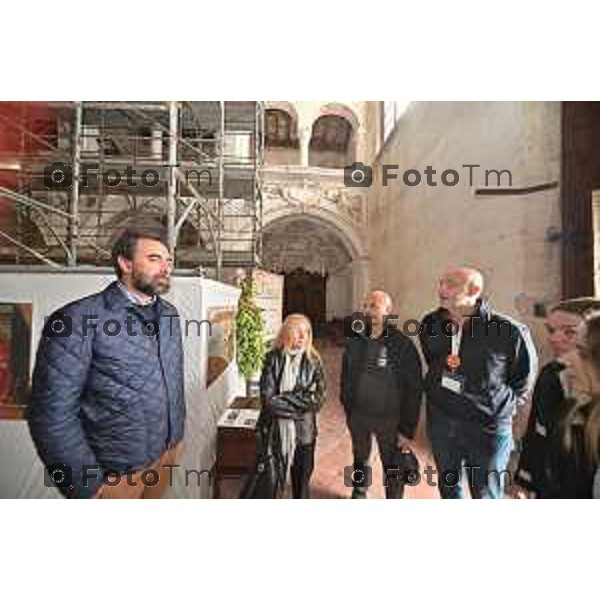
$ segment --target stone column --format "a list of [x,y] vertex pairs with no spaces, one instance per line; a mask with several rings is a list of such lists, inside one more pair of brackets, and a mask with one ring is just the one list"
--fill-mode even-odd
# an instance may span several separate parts
[[309,166],[309,153],[310,141],[312,133],[312,127],[304,127],[299,130],[300,157],[300,166],[306,167]]

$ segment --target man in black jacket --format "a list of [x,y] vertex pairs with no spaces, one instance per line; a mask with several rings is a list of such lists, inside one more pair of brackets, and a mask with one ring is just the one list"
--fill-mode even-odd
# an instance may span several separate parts
[[33,377],[31,401],[27,416],[33,441],[50,477],[67,498],[152,498],[162,496],[171,475],[166,466],[175,463],[183,435],[185,416],[182,339],[178,311],[159,296],[169,290],[172,262],[163,232],[145,230],[137,231],[127,230],[113,247],[113,260],[118,279],[101,292],[72,302],[55,312],[47,321],[40,340]]
[[442,498],[459,498],[464,496],[462,469],[466,465],[471,495],[476,498],[501,498],[507,474],[506,468],[513,446],[513,420],[519,406],[524,406],[532,390],[537,368],[537,356],[528,328],[515,320],[492,311],[488,303],[482,300],[483,280],[482,274],[472,268],[451,269],[440,279],[438,293],[441,307],[426,316],[421,324],[420,339],[428,370],[425,380],[428,432],[438,470],[438,485]]
[[384,471],[387,498],[403,498],[404,482],[402,467],[403,454],[410,452],[410,441],[413,437],[419,418],[421,399],[421,363],[416,348],[410,339],[398,331],[397,324],[385,321],[392,311],[392,303],[389,295],[381,290],[365,294],[363,305],[365,331],[361,332],[355,317],[352,329],[345,332],[349,338],[342,360],[341,387],[341,398],[352,439],[354,462],[352,482],[353,486],[352,498],[366,498],[367,487],[361,484],[366,473],[374,435],[377,441]]

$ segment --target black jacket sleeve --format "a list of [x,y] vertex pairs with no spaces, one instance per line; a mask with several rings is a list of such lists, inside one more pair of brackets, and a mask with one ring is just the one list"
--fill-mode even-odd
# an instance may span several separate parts
[[402,355],[399,374],[401,378],[402,399],[399,429],[401,434],[411,439],[414,437],[415,431],[419,421],[422,399],[422,369],[421,360],[414,344],[411,340],[405,339],[405,348]]
[[[310,368],[313,374],[306,384],[297,383],[292,391],[281,393],[279,389],[279,371],[282,366],[277,360],[285,360],[275,351],[271,351],[267,355],[260,379],[260,391],[266,411],[276,416],[294,418],[299,418],[306,412],[318,412],[324,403],[326,394],[324,369],[320,358],[310,363],[307,358],[303,363],[303,369]],[[302,374],[302,380],[308,374],[305,370]]]
[[307,403],[308,407],[307,410],[318,412],[322,407],[325,401],[326,395],[326,387],[324,370],[323,365],[321,360],[318,358],[314,364],[314,368],[312,380],[307,389],[298,389],[297,391]]
[[522,403],[533,390],[538,368],[538,360],[537,353],[529,330],[526,326],[522,325],[517,328],[516,342],[514,358],[510,370],[507,382],[515,394],[518,403]]
[[428,327],[432,324],[433,320],[431,315],[426,315],[421,322],[421,326],[419,334],[419,340],[424,357],[428,366],[431,362],[432,358],[432,351],[430,342],[431,342],[428,331]]
[[560,367],[555,363],[550,363],[542,369],[536,383],[533,394],[532,405],[526,433],[523,439],[523,445],[515,475],[515,482],[522,487],[541,495],[548,486],[546,468],[547,461],[552,451],[552,442],[551,438],[553,426],[552,422],[557,414],[557,409],[564,401],[564,393],[559,376]]
[[351,406],[351,385],[350,381],[351,369],[351,361],[349,344],[347,343],[342,356],[340,384],[340,401],[347,415],[348,414]]
[[319,359],[313,363],[309,363],[312,374],[309,382],[305,384],[297,383],[294,390],[277,394],[277,398],[294,410],[296,417],[300,417],[307,412],[318,412],[321,408],[325,400],[326,391],[325,386],[325,378],[321,360]]
[[278,393],[277,384],[278,386],[276,368],[276,354],[273,349],[266,354],[259,383],[260,395],[265,406],[270,401],[272,397]]

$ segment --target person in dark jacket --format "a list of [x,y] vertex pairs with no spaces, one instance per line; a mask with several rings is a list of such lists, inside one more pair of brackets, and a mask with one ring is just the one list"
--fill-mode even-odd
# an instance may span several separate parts
[[[600,309],[600,300],[593,298],[577,298],[560,302],[550,309],[546,323],[548,338],[555,359],[546,364],[539,374],[534,391],[531,411],[511,495],[516,498],[593,498],[593,489],[596,466],[587,457],[583,428],[584,418],[591,405],[586,401],[588,394],[579,394],[570,388],[565,360],[576,350],[578,329],[582,326],[584,317],[587,312]],[[583,400],[578,419],[574,418],[581,400]]]
[[397,329],[397,325],[392,322],[386,323],[386,318],[391,317],[392,303],[390,296],[381,290],[366,293],[363,303],[363,313],[357,314],[365,320],[359,328],[360,318],[352,322],[352,331],[346,332],[349,337],[342,360],[341,385],[341,402],[344,408],[352,441],[353,454],[352,499],[365,499],[368,486],[363,485],[372,448],[372,436],[377,440],[384,473],[386,499],[403,498],[405,482],[401,466],[404,462],[402,454],[412,453],[410,442],[414,436],[420,413],[422,386],[422,375],[420,358],[412,341]]
[[507,465],[513,446],[513,420],[518,408],[524,406],[529,400],[537,370],[537,354],[527,327],[513,319],[492,311],[488,303],[482,299],[483,276],[473,268],[450,269],[440,280],[438,291],[440,308],[424,317],[421,325],[420,340],[428,371],[425,380],[427,408],[427,429],[438,471],[438,487],[442,498],[460,498],[464,496],[462,469],[466,465],[471,496],[475,498],[502,498],[508,474]]
[[322,361],[313,344],[312,328],[309,319],[301,314],[290,314],[285,319],[276,339],[275,347],[267,353],[260,378],[260,393],[264,406],[260,427],[263,432],[263,441],[267,453],[272,453],[275,467],[270,490],[263,491],[259,495],[277,498],[282,497],[287,481],[291,480],[293,498],[305,499],[310,497],[310,481],[314,468],[317,427],[317,414],[325,400],[325,379]]
[[118,280],[99,293],[74,301],[59,309],[47,319],[39,344],[32,381],[32,393],[27,418],[34,444],[47,472],[64,496],[72,498],[152,498],[162,496],[170,479],[165,465],[175,463],[183,437],[185,416],[182,339],[178,313],[175,307],[160,297],[170,286],[172,260],[162,231],[128,230],[115,243],[112,254]]

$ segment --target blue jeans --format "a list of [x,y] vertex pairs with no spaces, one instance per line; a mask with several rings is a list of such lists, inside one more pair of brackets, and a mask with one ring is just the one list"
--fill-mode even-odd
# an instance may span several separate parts
[[514,445],[511,425],[506,426],[493,433],[484,431],[482,427],[472,423],[466,423],[437,416],[428,418],[428,433],[438,471],[437,474],[438,486],[441,497],[445,499],[459,499],[465,497],[465,483],[462,468],[466,466],[466,477],[472,498],[483,499],[499,499],[503,497],[504,487],[510,476],[506,469]]

